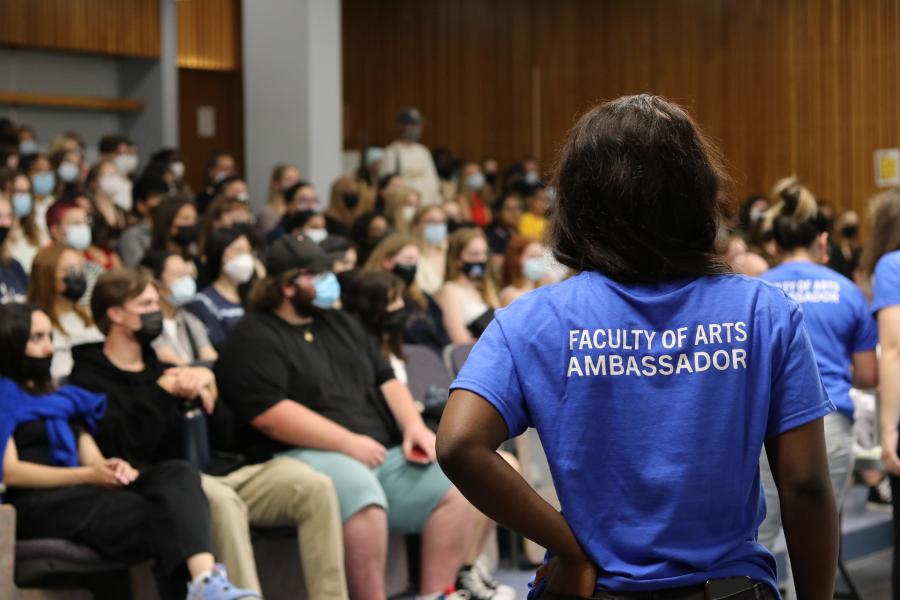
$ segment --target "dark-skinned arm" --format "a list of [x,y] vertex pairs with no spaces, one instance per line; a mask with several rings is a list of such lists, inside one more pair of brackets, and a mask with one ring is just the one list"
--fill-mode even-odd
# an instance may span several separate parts
[[536,493],[521,476],[495,451],[508,436],[506,422],[493,406],[481,396],[465,390],[455,390],[446,405],[437,436],[437,457],[442,469],[461,492],[477,509],[495,521],[546,548],[556,556],[556,563],[548,577],[549,590],[562,594],[589,597],[593,594],[596,584],[597,570],[583,551],[569,525],[561,514]]
[[839,530],[837,510],[828,467],[824,432],[823,419],[819,419],[783,433],[766,441],[766,451],[779,495],[784,530],[793,571],[798,600],[831,600],[839,550]]

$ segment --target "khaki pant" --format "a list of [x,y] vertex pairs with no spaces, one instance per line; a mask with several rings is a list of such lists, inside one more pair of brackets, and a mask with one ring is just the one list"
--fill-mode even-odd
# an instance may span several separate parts
[[261,590],[250,538],[249,526],[271,527],[297,526],[301,560],[306,585],[310,600],[334,600],[348,598],[343,558],[342,532],[339,507],[335,491],[330,479],[296,460],[279,458],[261,464],[246,466],[223,477],[202,476],[202,487],[209,501],[212,517],[214,545],[217,559],[225,564],[232,582],[239,587]]

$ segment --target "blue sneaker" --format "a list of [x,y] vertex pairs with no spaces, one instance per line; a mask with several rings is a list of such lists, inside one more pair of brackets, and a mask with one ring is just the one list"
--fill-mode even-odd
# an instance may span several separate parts
[[186,600],[241,600],[262,598],[257,591],[237,588],[228,580],[224,564],[215,564],[209,576],[198,582],[189,584]]

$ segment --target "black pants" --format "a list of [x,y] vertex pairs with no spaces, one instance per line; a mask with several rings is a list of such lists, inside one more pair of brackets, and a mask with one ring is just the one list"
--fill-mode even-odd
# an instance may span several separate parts
[[152,558],[156,560],[156,572],[160,594],[163,598],[184,599],[188,574],[184,561],[192,555],[212,551],[210,512],[196,468],[185,461],[166,461],[141,469],[139,478],[126,488],[106,488],[86,485],[40,490],[30,490],[13,493],[9,499],[17,510],[17,538],[63,538],[82,544],[113,560],[131,564]]
[[[705,600],[704,585],[690,587],[641,592],[614,592],[596,591],[592,598],[583,598],[552,593],[544,589],[537,593],[532,600]],[[753,588],[746,591],[728,596],[728,600],[775,600],[776,596],[766,584],[758,582]],[[529,595],[530,599],[534,593]]]

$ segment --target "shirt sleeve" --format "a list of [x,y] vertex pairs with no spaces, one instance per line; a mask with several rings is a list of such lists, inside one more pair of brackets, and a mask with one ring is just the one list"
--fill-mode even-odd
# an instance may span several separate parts
[[875,268],[873,280],[873,300],[871,309],[873,314],[886,307],[900,304],[900,251],[896,251],[882,257],[878,262]]
[[500,413],[507,425],[508,438],[516,437],[525,431],[531,425],[529,415],[509,344],[500,322],[495,319],[489,325],[472,350],[458,376],[451,386],[451,390],[462,389],[477,394],[487,401]]
[[820,376],[811,343],[805,327],[800,309],[795,305],[790,308],[790,316],[783,330],[783,339],[775,342],[781,349],[781,353],[772,353],[777,363],[773,372],[773,378],[766,439],[776,436],[822,417],[836,409],[828,397]]
[[857,317],[852,348],[853,353],[868,351],[875,349],[878,343],[878,335],[877,322],[874,316],[870,310],[867,302],[861,291],[857,290],[857,301],[855,305],[857,309]]
[[287,357],[277,338],[256,321],[253,328],[247,327],[236,329],[221,353],[215,371],[219,390],[234,415],[235,423],[239,426],[247,425],[256,417],[278,403],[290,397],[289,390],[290,370]]

